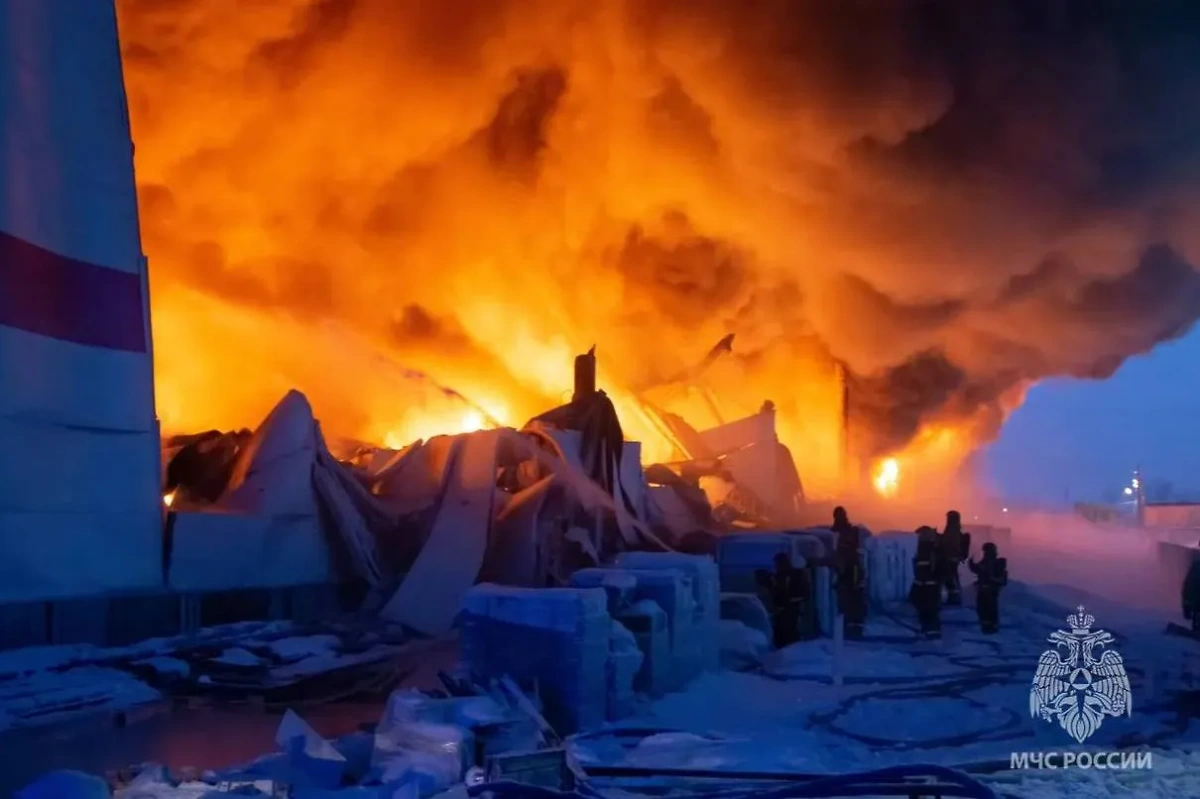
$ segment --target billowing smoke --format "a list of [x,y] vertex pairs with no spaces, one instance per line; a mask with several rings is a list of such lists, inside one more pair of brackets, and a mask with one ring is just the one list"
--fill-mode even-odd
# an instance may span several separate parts
[[787,407],[806,375],[787,355],[801,349],[847,366],[864,450],[878,454],[904,445],[926,422],[964,421],[986,438],[1030,382],[1052,375],[1106,376],[1128,357],[1185,332],[1200,313],[1200,44],[1200,22],[1187,2],[828,0],[277,0],[273,2],[118,0],[155,306],[162,403],[191,425],[252,420],[290,383],[308,390],[322,414],[368,429],[382,411],[327,321],[464,390],[543,400],[569,388],[570,354],[596,343],[609,376],[635,386],[677,373],[730,331],[754,370],[732,388]]

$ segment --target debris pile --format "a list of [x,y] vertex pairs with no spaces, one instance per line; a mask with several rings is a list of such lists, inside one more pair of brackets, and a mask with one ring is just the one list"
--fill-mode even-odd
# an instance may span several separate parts
[[23,789],[17,796],[41,799],[195,799],[218,796],[304,797],[430,797],[467,782],[516,780],[549,788],[571,788],[575,775],[558,734],[542,716],[538,698],[524,695],[508,677],[482,681],[463,673],[455,675],[440,673],[444,690],[426,693],[410,689],[397,690],[389,697],[378,722],[357,733],[331,740],[324,738],[298,714],[289,710],[282,718],[275,737],[277,751],[247,765],[200,774],[188,768],[175,775],[158,764],[145,764],[102,779],[74,772],[51,772]]
[[360,451],[341,462],[332,455],[303,395],[291,391],[254,433],[205,434],[166,441],[164,494],[172,498],[167,522],[171,533],[170,573],[173,586],[192,589],[196,579],[246,586],[317,582],[327,573],[359,580],[372,590],[382,616],[428,634],[447,632],[466,589],[482,578],[526,587],[563,584],[570,572],[622,549],[666,546],[651,532],[637,446],[623,442],[614,412],[602,393],[531,422],[525,431],[502,429],[418,441],[400,451]]
[[[712,553],[719,539],[739,530],[771,531],[789,537],[795,567],[809,569],[815,594],[808,610],[812,630],[829,633],[838,612],[829,573],[835,535],[827,528],[803,528],[804,492],[790,453],[777,439],[773,404],[766,402],[758,414],[701,431],[647,401],[639,408],[673,445],[681,459],[642,468],[640,443],[626,440],[612,401],[596,387],[595,350],[577,357],[572,401],[532,419],[520,430],[500,428],[417,441],[399,450],[358,446],[334,456],[304,396],[291,391],[255,432],[205,433],[165,441],[164,495],[172,497],[168,514],[170,583],[179,590],[351,581],[365,587],[365,606],[383,618],[429,636],[448,633],[470,587],[481,582],[530,588],[570,585],[575,572],[616,562],[633,571],[632,554],[643,551]],[[903,545],[873,543],[866,532],[865,565],[874,599],[903,598],[910,554]],[[685,634],[667,577],[644,575],[636,588],[668,615],[671,640]],[[719,618],[719,589],[703,599],[706,625]],[[659,620],[644,612],[633,635],[651,635]],[[730,573],[740,592],[755,593],[759,588]],[[757,560],[742,567],[770,568]]]
[[774,435],[774,409],[709,431],[695,432],[680,418],[646,407],[689,460],[642,469],[640,444],[626,440],[611,400],[595,385],[595,353],[577,357],[575,394],[570,402],[532,419],[520,430],[501,428],[417,441],[399,450],[363,447],[334,456],[304,395],[290,391],[256,431],[209,432],[165,439],[163,492],[168,511],[168,580],[176,590],[216,590],[249,586],[276,586],[351,580],[366,586],[368,604],[385,618],[430,635],[448,631],[466,590],[479,580],[532,588],[565,584],[573,571],[600,564],[620,552],[684,547],[690,537],[712,534],[730,521],[758,525],[787,517],[804,495],[790,457]]
[[669,512],[664,520],[677,535],[684,535],[691,528],[711,520],[711,526],[771,529],[794,526],[804,518],[804,491],[790,451],[777,438],[774,405],[767,401],[757,414],[699,432],[678,416],[649,405],[648,411],[658,419],[683,457],[677,462],[652,466],[647,471],[653,494]]

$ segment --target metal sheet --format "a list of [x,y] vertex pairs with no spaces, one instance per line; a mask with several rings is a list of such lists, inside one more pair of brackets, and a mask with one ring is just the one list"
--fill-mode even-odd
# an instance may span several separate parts
[[464,595],[476,581],[484,560],[493,511],[498,449],[503,430],[490,430],[465,435],[453,454],[443,500],[427,541],[399,588],[380,612],[383,617],[429,635],[443,634],[450,630]]

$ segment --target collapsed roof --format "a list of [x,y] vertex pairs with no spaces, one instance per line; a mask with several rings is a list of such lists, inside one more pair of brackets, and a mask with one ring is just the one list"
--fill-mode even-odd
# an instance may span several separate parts
[[[669,429],[688,460],[642,468],[640,444],[625,440],[613,403],[595,387],[594,351],[577,362],[576,390],[571,402],[531,419],[521,430],[502,428],[417,441],[399,450],[367,446],[333,454],[305,396],[292,390],[255,431],[209,432],[164,440],[164,487],[175,521],[176,576],[182,581],[187,552],[199,555],[209,536],[184,533],[202,522],[194,517],[207,513],[242,519],[307,519],[307,536],[320,538],[328,552],[334,578],[364,585],[366,603],[388,618],[432,635],[449,630],[464,592],[479,579],[517,586],[561,585],[576,569],[601,563],[622,551],[691,548],[691,542],[732,526],[776,526],[794,519],[804,495],[790,455],[774,434],[774,408],[767,404],[758,415],[699,432],[675,415],[646,406]],[[205,568],[246,568],[247,564],[207,563]],[[243,539],[265,533],[244,532]]]

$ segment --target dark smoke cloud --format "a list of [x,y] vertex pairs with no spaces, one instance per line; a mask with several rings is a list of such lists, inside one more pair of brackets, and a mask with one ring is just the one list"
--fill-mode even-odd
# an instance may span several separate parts
[[1117,0],[744,0],[424,2],[298,0],[250,6],[227,0],[119,0],[148,243],[164,287],[185,286],[242,305],[335,316],[375,335],[446,330],[456,348],[486,352],[529,389],[555,385],[529,353],[558,341],[566,353],[599,342],[613,369],[632,385],[677,372],[729,331],[752,363],[775,366],[728,390],[783,399],[799,376],[763,353],[818,350],[852,372],[862,451],[878,454],[899,447],[928,421],[968,419],[986,436],[1025,385],[1051,375],[1106,376],[1128,357],[1187,331],[1200,313],[1200,9],[1194,3]]

